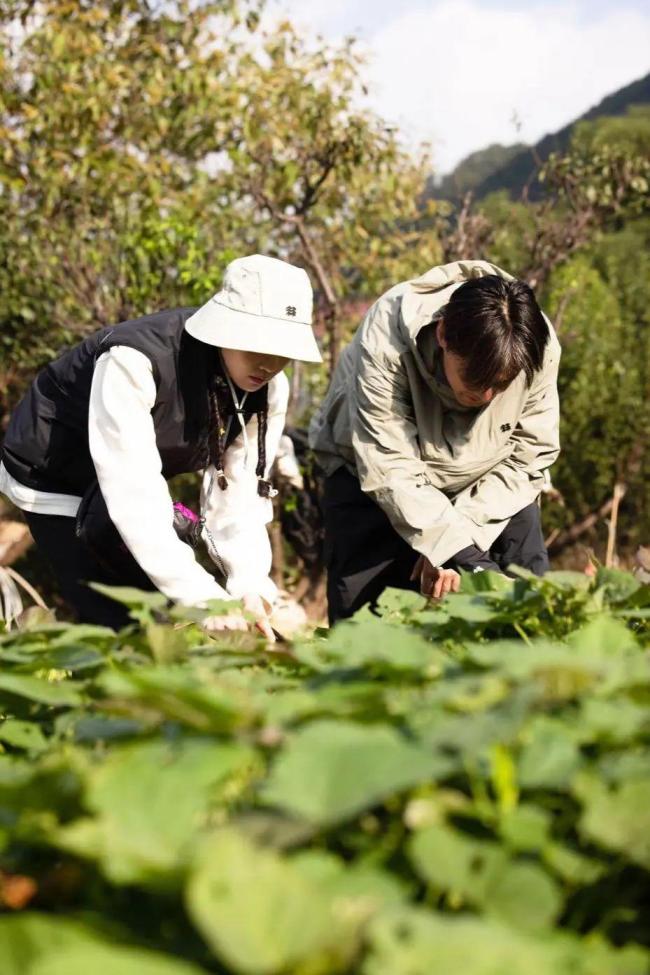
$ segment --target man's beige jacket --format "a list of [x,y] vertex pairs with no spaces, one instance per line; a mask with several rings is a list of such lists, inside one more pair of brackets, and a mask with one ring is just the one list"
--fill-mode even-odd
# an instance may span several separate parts
[[551,325],[542,368],[528,388],[523,372],[485,407],[469,410],[458,403],[441,370],[435,327],[454,291],[468,279],[494,273],[510,281],[512,276],[485,261],[463,261],[434,268],[419,278],[394,286],[371,307],[353,339],[342,353],[327,394],[310,427],[310,442],[328,476],[343,465],[358,476],[362,488],[386,513],[397,532],[416,550],[438,567],[469,544],[487,552],[512,516],[537,498],[544,483],[544,474],[559,454],[559,408],[556,382],[561,349]]

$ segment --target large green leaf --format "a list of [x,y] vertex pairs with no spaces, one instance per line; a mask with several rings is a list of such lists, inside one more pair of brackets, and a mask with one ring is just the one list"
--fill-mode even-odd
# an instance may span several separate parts
[[650,708],[637,704],[619,695],[616,699],[587,698],[583,703],[578,717],[577,730],[584,741],[602,741],[621,745],[630,744],[650,730]]
[[581,833],[587,838],[607,848],[620,852],[646,869],[650,869],[650,777],[624,782],[619,787],[610,790],[599,782],[590,782],[585,787],[578,784],[577,793],[585,800],[585,808],[579,824]]
[[469,623],[481,624],[491,622],[499,618],[502,611],[498,603],[494,604],[488,601],[480,595],[473,595],[463,592],[456,594],[450,594],[446,599],[444,609],[448,616],[453,619],[457,619]]
[[313,849],[300,852],[291,857],[291,864],[305,876],[315,883],[333,899],[335,913],[356,915],[357,921],[369,917],[385,906],[398,904],[404,901],[406,894],[405,886],[392,874],[375,867],[362,864],[347,864],[331,853]]
[[300,689],[279,689],[256,698],[255,704],[264,714],[267,723],[292,725],[310,717],[320,716],[369,719],[374,718],[385,710],[386,689],[379,682],[360,678],[353,680],[329,681],[319,686],[305,686]]
[[72,644],[58,647],[53,647],[41,665],[55,669],[75,672],[95,669],[103,665],[106,659],[103,653],[95,647]]
[[586,656],[619,655],[630,649],[638,649],[638,643],[630,629],[622,622],[606,614],[602,613],[571,634],[567,641],[572,651]]
[[217,733],[228,732],[251,723],[255,715],[253,697],[245,687],[235,685],[204,668],[172,665],[161,665],[106,672],[98,679],[102,690],[117,701],[120,712],[124,709],[123,700],[132,701],[136,715],[142,705],[146,711],[155,709],[163,716],[187,725],[196,730]]
[[344,969],[359,950],[362,925],[386,906],[400,903],[405,897],[404,887],[385,872],[365,866],[348,865],[332,854],[311,850],[286,858],[254,844],[238,831],[228,827],[213,835],[199,848],[187,891],[188,910],[195,923],[219,958],[238,972],[259,974],[300,970],[331,973]]
[[572,886],[589,885],[596,881],[607,872],[607,866],[602,862],[590,858],[567,846],[552,842],[547,844],[542,852],[543,859],[547,866],[568,884]]
[[207,826],[209,809],[218,802],[218,789],[233,775],[246,776],[255,761],[254,753],[247,747],[204,740],[184,740],[175,745],[156,740],[115,749],[103,763],[87,771],[86,804],[93,815],[79,819],[59,829],[53,837],[58,845],[79,855],[98,860],[106,876],[116,883],[134,883],[169,879],[185,862],[197,837]]
[[629,572],[603,567],[599,567],[597,571],[596,580],[596,584],[604,589],[607,596],[612,603],[621,603],[628,599],[638,591],[641,586],[640,581],[633,575]]
[[396,793],[413,786],[445,776],[453,766],[447,759],[434,755],[402,738],[396,731],[386,725],[364,726],[348,722],[323,720],[314,722],[294,735],[276,761],[261,795],[264,801],[298,815],[312,822],[327,825],[346,819]]
[[148,975],[201,975],[202,969],[178,959],[138,948],[113,944],[103,940],[100,935],[79,923],[60,917],[27,913],[15,916],[0,918],[0,972],[4,975],[89,975]]
[[425,598],[419,593],[409,590],[387,587],[377,599],[377,609],[383,618],[407,619],[415,615],[427,605]]
[[160,975],[207,975],[206,971],[185,961],[154,951],[103,944],[94,945],[72,946],[62,951],[54,957],[39,960],[30,971],[20,975],[86,975],[90,972],[94,975]]
[[544,870],[534,863],[512,860],[504,848],[497,843],[476,839],[446,826],[432,825],[417,833],[411,843],[411,857],[419,873],[434,886],[481,908],[523,930],[534,930],[549,927],[559,910],[561,901],[555,884]]
[[498,601],[506,601],[512,598],[514,583],[512,579],[498,572],[486,571],[478,573],[461,572],[463,594],[488,594]]
[[[350,668],[377,665],[396,670],[414,670],[423,675],[431,676],[430,669],[435,668],[434,673],[438,672],[445,658],[435,647],[418,633],[406,627],[375,620],[344,622],[334,627],[328,639],[319,646],[319,656],[333,665]],[[301,650],[299,645],[295,652],[301,660]],[[312,662],[311,647],[306,662]]]
[[123,586],[113,586],[97,583],[92,583],[92,588],[109,598],[130,608],[154,610],[161,610],[166,607],[168,600],[161,592],[148,592],[131,587]]
[[0,971],[5,975],[33,975],[40,961],[59,952],[78,946],[92,946],[99,943],[99,939],[92,932],[81,925],[64,918],[54,918],[33,913],[26,913],[10,917],[0,917]]
[[77,689],[77,685],[70,681],[62,681],[54,682],[26,675],[11,673],[0,673],[0,692],[4,691],[43,704],[55,706],[73,706],[81,703],[81,697]]
[[603,780],[609,783],[619,783],[628,779],[646,779],[650,768],[650,747],[646,745],[639,745],[632,749],[615,751],[604,754],[597,764],[598,770]]
[[536,789],[540,788],[561,789],[567,786],[581,765],[582,759],[573,733],[560,722],[543,716],[534,720],[527,730],[519,761],[518,778],[522,787],[526,789]]
[[32,722],[9,718],[0,724],[0,741],[25,750],[37,752],[47,749],[48,744],[39,725]]
[[633,687],[650,682],[650,663],[639,651],[639,645],[633,634],[621,622],[601,614],[586,626],[571,633],[568,643],[553,642],[545,638],[536,639],[527,647],[513,640],[493,640],[481,643],[471,643],[466,651],[470,659],[479,666],[505,672],[509,677],[520,682],[535,680],[549,698],[577,698],[597,691],[601,694],[613,693],[622,688]]
[[[451,714],[434,706],[425,700],[415,702],[407,716],[407,721],[419,738],[425,741],[433,747],[461,753],[467,759],[485,753],[494,743],[507,744],[515,741],[536,699],[523,688],[510,693],[494,707],[488,707],[475,713]],[[458,702],[461,692],[452,696],[452,700]]]
[[370,952],[362,969],[362,975],[482,975],[646,975],[648,959],[647,953],[633,949],[618,951],[596,944],[592,946],[565,935],[548,935],[538,938],[492,920],[451,917],[415,909],[390,911],[371,922],[369,936]]
[[146,729],[146,722],[133,719],[112,717],[77,715],[72,714],[74,719],[70,727],[76,742],[85,742],[106,741],[124,738],[135,737]]
[[530,804],[520,804],[511,809],[505,811],[502,815],[500,826],[501,835],[506,843],[514,850],[523,850],[538,851],[545,846],[552,821],[552,817],[549,811],[538,806]]
[[233,971],[247,975],[269,975],[290,970],[299,961],[322,954],[335,946],[338,935],[335,929],[330,900],[324,890],[301,871],[275,853],[256,847],[242,835],[230,829],[219,831],[202,848],[187,887],[187,905],[191,918],[216,955]]
[[50,648],[55,649],[71,645],[87,644],[96,645],[108,649],[119,644],[119,639],[111,628],[93,624],[73,624],[67,623],[62,631],[51,639]]

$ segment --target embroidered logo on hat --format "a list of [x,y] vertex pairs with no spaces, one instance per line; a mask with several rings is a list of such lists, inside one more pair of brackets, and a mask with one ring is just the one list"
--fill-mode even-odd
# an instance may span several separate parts
[[296,315],[296,307],[294,306],[287,306],[286,309],[286,313],[288,316],[295,317]]

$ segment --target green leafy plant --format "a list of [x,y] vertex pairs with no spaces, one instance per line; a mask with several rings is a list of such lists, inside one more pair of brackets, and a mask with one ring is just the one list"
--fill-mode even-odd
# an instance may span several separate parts
[[67,975],[87,969],[157,975],[196,975],[200,972],[293,975],[449,973],[488,975],[525,970],[533,975],[642,975],[648,968],[650,849],[650,591],[627,573],[602,569],[596,578],[553,572],[540,580],[521,571],[510,581],[488,573],[465,577],[463,592],[434,607],[412,593],[385,592],[378,617],[364,610],[353,620],[273,654],[251,637],[208,639],[195,623],[196,614],[127,589],[112,593],[129,607],[135,622],[119,634],[99,627],[38,622],[0,636],[0,970],[8,975]]

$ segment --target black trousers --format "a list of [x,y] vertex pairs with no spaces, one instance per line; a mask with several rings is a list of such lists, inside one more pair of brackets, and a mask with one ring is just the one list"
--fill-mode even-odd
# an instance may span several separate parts
[[37,547],[49,563],[56,577],[61,595],[73,610],[79,622],[99,624],[118,629],[130,622],[127,611],[122,605],[107,598],[88,587],[90,581],[113,585],[133,586],[148,591],[154,590],[155,586],[133,558],[129,556],[132,564],[122,569],[118,580],[108,567],[103,566],[75,536],[75,517],[48,515],[25,512],[26,521]]
[[[385,588],[390,587],[418,590],[418,585],[408,579],[419,556],[398,534],[381,508],[361,490],[358,479],[343,467],[325,480],[324,500],[325,542],[325,563],[328,575],[327,590],[329,623],[351,616],[365,604],[374,605]],[[490,549],[490,558],[504,571],[512,562],[541,576],[550,566],[544,543],[538,505],[533,502],[513,517]]]

